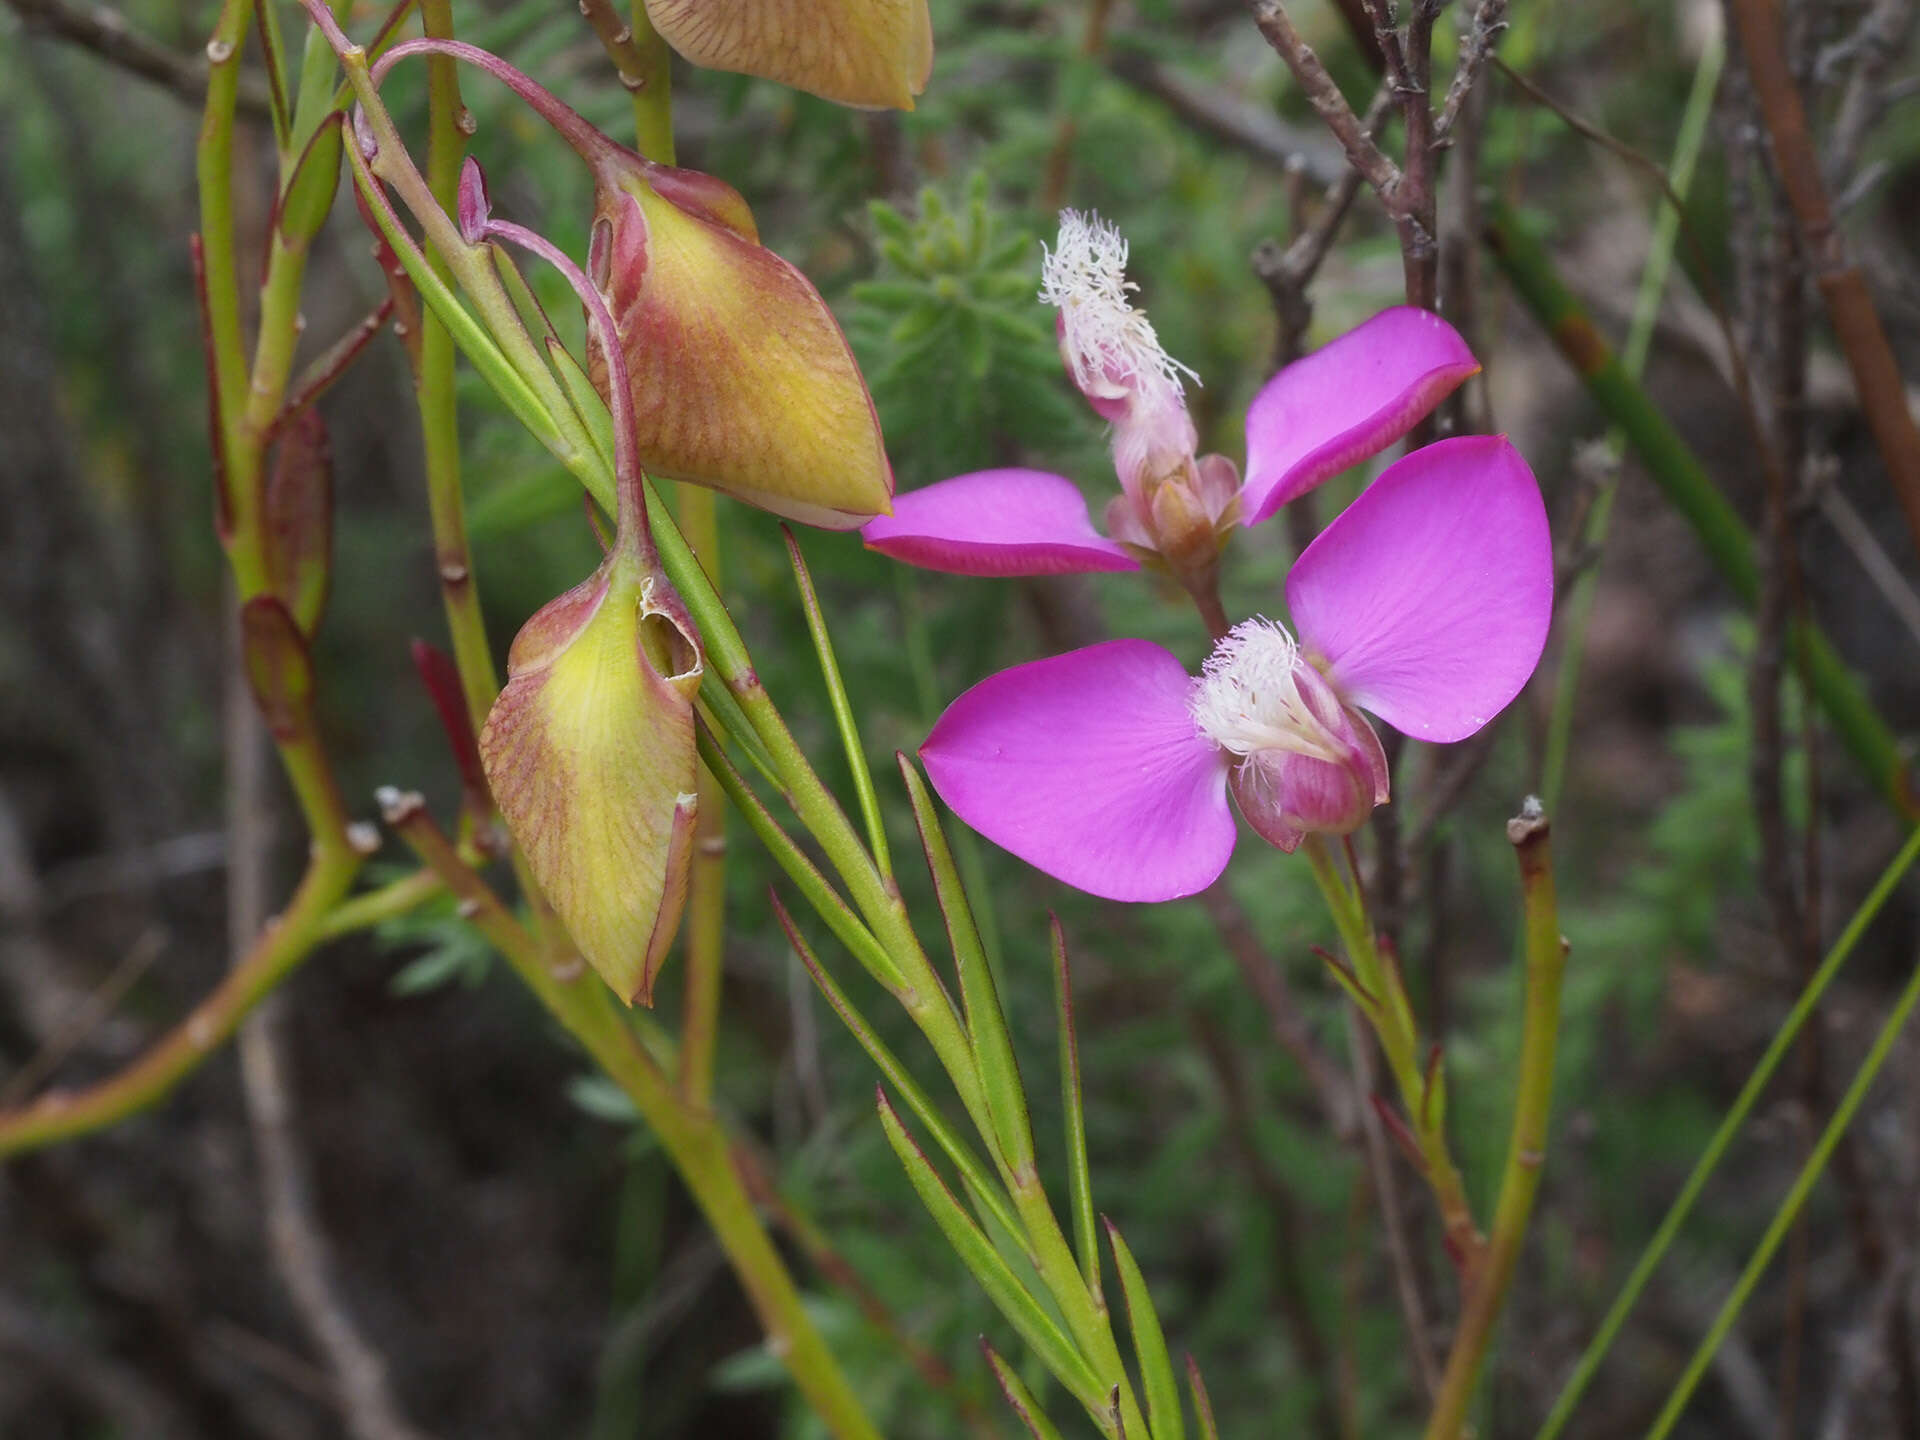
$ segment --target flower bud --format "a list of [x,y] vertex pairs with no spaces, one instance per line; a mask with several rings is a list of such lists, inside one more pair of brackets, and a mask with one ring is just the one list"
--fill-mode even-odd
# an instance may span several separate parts
[[[790,519],[829,528],[853,528],[890,509],[893,483],[874,407],[844,336],[818,292],[799,271],[759,244],[751,214],[736,191],[709,176],[652,163],[610,144],[592,156],[599,179],[588,272],[615,317],[630,374],[641,462],[650,472],[718,489]],[[594,384],[605,394],[605,358],[593,344],[588,363]]]
[[646,14],[656,30],[677,52],[696,65],[764,77],[850,106],[910,109],[926,82],[932,62],[932,35],[927,0],[646,0]]
[[658,565],[634,545],[618,545],[590,579],[550,603],[527,622],[509,652],[507,684],[492,709],[479,741],[486,777],[497,805],[532,872],[583,956],[625,1001],[647,1004],[685,902],[694,826],[696,762],[692,702],[703,666],[692,625]]

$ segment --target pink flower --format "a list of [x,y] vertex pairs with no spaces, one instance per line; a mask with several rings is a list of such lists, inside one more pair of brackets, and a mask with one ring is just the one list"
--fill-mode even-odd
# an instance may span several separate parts
[[1246,479],[1223,455],[1196,456],[1197,436],[1186,408],[1182,377],[1193,374],[1164,352],[1148,320],[1128,300],[1125,242],[1113,227],[1069,211],[1044,266],[1041,298],[1058,307],[1062,357],[1077,386],[1112,427],[1112,449],[1121,491],[1107,508],[1105,536],[1095,529],[1077,485],[1062,475],[1019,467],[963,474],[895,497],[893,511],[863,526],[867,546],[924,568],[974,575],[1028,575],[1139,568],[1141,555],[1154,556],[1180,577],[1206,576],[1232,526],[1259,524],[1292,498],[1394,444],[1479,366],[1457,333],[1439,316],[1413,307],[1392,307],[1281,371],[1259,393],[1248,410]]
[[1287,577],[1286,598],[1299,641],[1270,620],[1246,621],[1221,641],[1196,680],[1173,654],[1149,641],[1117,640],[1005,670],[965,692],[941,717],[920,752],[934,785],[953,810],[985,836],[1056,878],[1105,898],[1155,902],[1197,893],[1223,873],[1237,837],[1228,792],[1261,836],[1289,851],[1308,833],[1350,833],[1389,792],[1384,756],[1362,708],[1416,739],[1453,743],[1478,731],[1516,696],[1539,660],[1552,611],[1552,543],[1535,478],[1503,436],[1441,440],[1394,463],[1308,547]]

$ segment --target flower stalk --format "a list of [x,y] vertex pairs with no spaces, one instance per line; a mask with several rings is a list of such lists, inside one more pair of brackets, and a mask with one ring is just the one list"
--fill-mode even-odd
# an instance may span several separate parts
[[1445,1130],[1446,1111],[1444,1073],[1437,1053],[1422,1055],[1417,1024],[1398,963],[1383,954],[1357,882],[1350,885],[1324,836],[1310,834],[1302,846],[1345,949],[1349,970],[1329,966],[1334,977],[1356,1002],[1377,1037],[1396,1085],[1421,1171],[1439,1207],[1445,1244],[1467,1293],[1471,1294],[1484,1259],[1486,1243],[1473,1216],[1461,1174],[1452,1157]]
[[1567,945],[1559,929],[1548,819],[1535,799],[1507,827],[1520,869],[1523,892],[1526,987],[1518,1090],[1501,1187],[1483,1263],[1471,1277],[1464,1307],[1426,1434],[1428,1440],[1455,1440],[1460,1434],[1518,1263],[1545,1161],[1561,1013],[1561,992]]

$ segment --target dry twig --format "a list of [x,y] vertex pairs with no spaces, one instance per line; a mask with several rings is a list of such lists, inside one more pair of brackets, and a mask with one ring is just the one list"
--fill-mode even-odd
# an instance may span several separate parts
[[[104,5],[74,5],[62,0],[4,0],[30,31],[44,32],[95,54],[108,63],[151,82],[195,105],[205,100],[208,77],[206,58],[184,55],[138,32],[116,11]],[[256,75],[242,75],[236,109],[245,118],[264,121],[272,117],[272,100],[267,85]]]

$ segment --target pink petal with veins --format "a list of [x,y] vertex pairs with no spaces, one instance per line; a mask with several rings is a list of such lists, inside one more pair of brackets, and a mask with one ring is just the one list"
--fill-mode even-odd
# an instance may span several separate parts
[[1343,701],[1370,711],[1406,734],[1428,741],[1455,742],[1479,730],[1514,698],[1537,666],[1550,624],[1553,595],[1553,548],[1536,480],[1523,458],[1504,437],[1466,436],[1436,442],[1395,462],[1305,550],[1287,578],[1286,594],[1303,649],[1323,666]]
[[1101,897],[1129,901],[1162,901],[1194,894],[1218,879],[1231,854],[1237,833],[1226,795],[1227,756],[1199,733],[1187,707],[1192,681],[1175,655],[1148,641],[1116,640],[1005,670],[968,690],[944,714],[919,752],[934,786],[952,809],[979,833],[1058,879]]
[[1100,535],[1093,527],[1079,489],[1064,476],[1027,469],[1001,469],[969,473],[895,496],[892,515],[881,515],[863,526],[862,535],[868,547],[923,568],[976,576],[1005,576],[1136,570],[1140,564],[1122,546]]
[[1270,517],[1282,504],[1397,442],[1441,400],[1480,367],[1457,332],[1436,313],[1402,305],[1387,310],[1281,370],[1254,398],[1246,419],[1247,473],[1242,495],[1242,523],[1252,526]]

